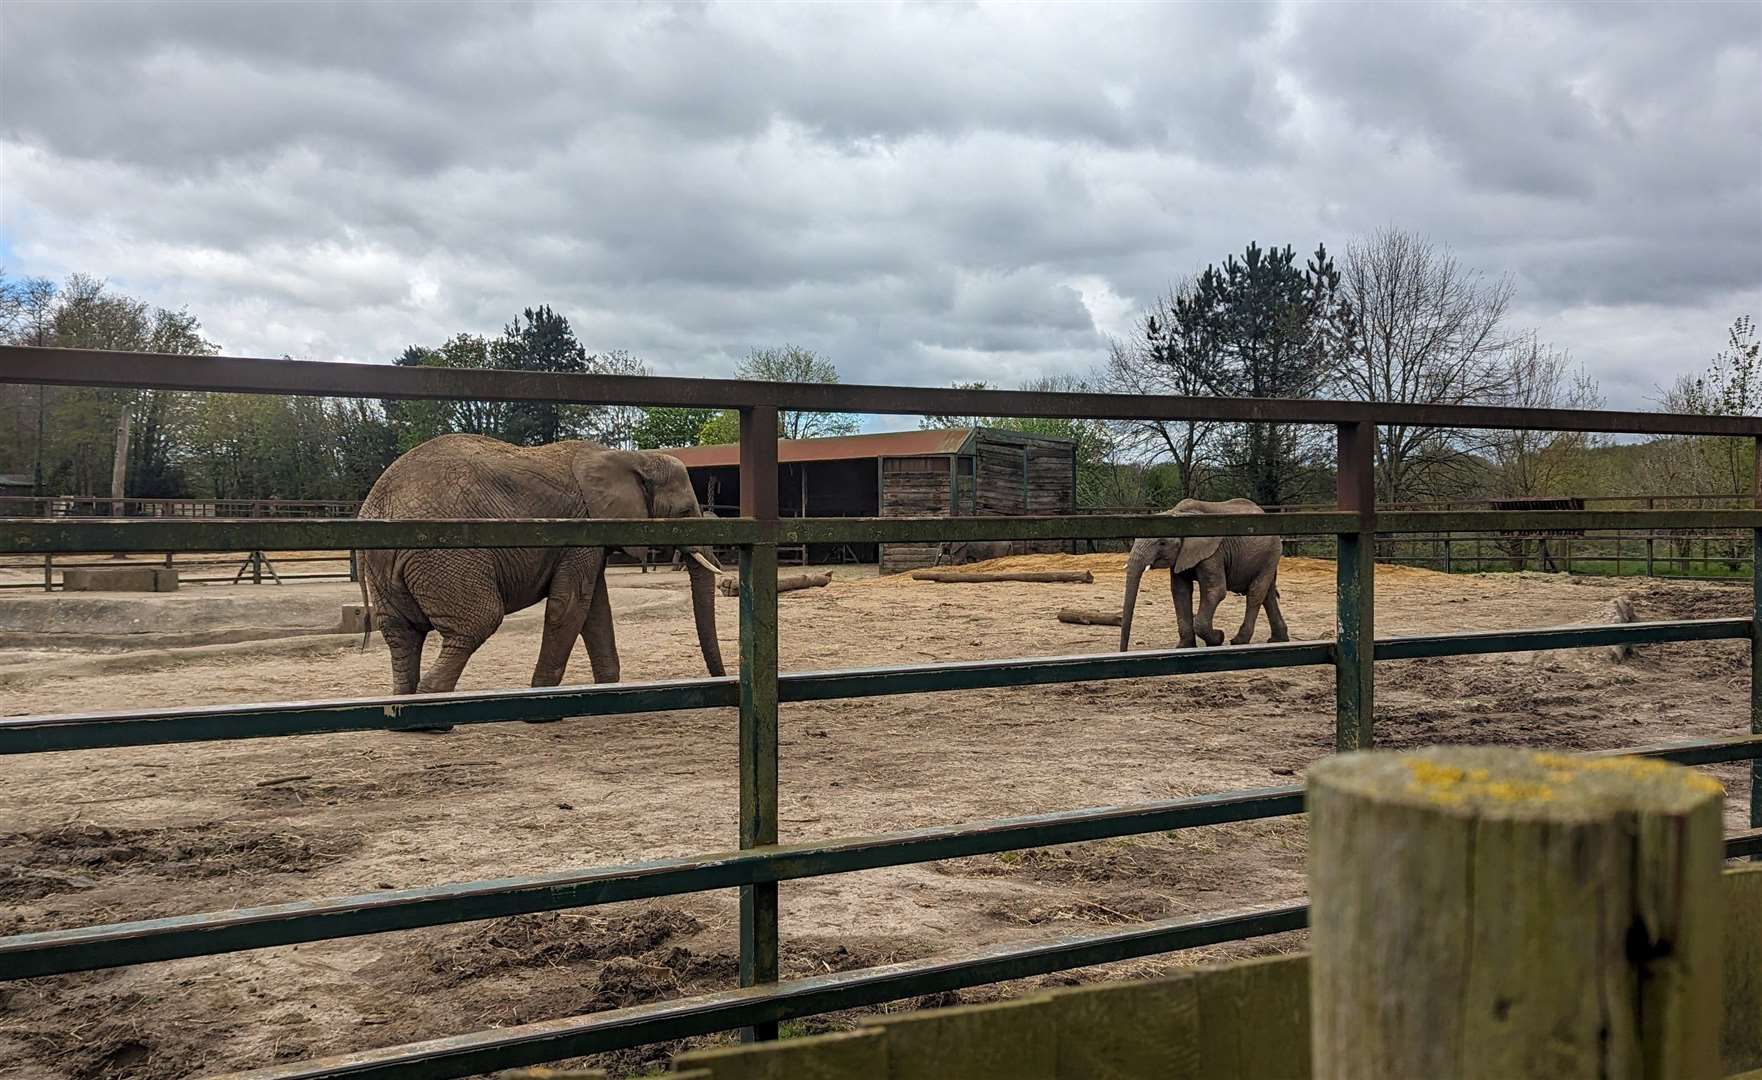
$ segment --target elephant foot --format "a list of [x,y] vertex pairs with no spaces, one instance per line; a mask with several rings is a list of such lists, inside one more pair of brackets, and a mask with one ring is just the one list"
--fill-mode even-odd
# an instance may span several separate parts
[[1223,643],[1224,637],[1221,631],[1213,630],[1199,632],[1198,636],[1205,641],[1206,645],[1214,647],[1219,646]]
[[1177,649],[1188,649],[1197,647],[1196,639],[1190,637],[1179,639],[1177,643]]
[[1230,639],[1230,645],[1243,645],[1252,643],[1252,637],[1243,637],[1239,635]]
[[1269,642],[1274,643],[1283,642],[1287,642],[1291,640],[1288,632],[1276,631],[1270,635]]

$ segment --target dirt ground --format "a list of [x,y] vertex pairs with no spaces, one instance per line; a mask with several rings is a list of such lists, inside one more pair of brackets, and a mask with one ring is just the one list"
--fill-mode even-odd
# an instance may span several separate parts
[[[0,934],[724,850],[736,844],[736,714],[720,709],[532,724],[476,725],[445,735],[369,733],[12,757],[0,793]],[[736,897],[725,892],[0,984],[0,1078],[177,1077],[581,1013],[734,984]],[[782,709],[782,839],[793,841],[1295,783],[1332,742],[1332,672],[1319,668],[792,705]],[[785,974],[832,971],[1302,897],[1306,837],[1300,817],[787,883],[781,887]],[[385,648],[328,632],[355,592],[346,582],[194,588],[129,598],[0,593],[0,713],[12,715],[379,694],[390,686]],[[1600,650],[1379,664],[1377,734],[1382,746],[1475,741],[1590,750],[1745,731],[1749,660],[1741,642],[1648,647],[1622,664]],[[928,584],[841,566],[831,586],[781,598],[781,656],[786,671],[1111,650],[1117,629],[1057,623],[1061,606],[1118,610],[1123,555],[1005,559],[1002,563],[1091,567],[1095,584]],[[1468,576],[1380,566],[1376,610],[1380,635],[1600,622],[1623,591],[1646,619],[1747,614],[1749,589],[1687,583],[1507,575]],[[612,596],[626,679],[701,675],[682,574],[614,571]],[[467,668],[460,689],[526,686],[541,629],[536,610],[512,618]],[[1291,558],[1280,576],[1285,612],[1299,640],[1332,634],[1333,565]],[[1299,934],[1083,972],[1085,978],[1144,974],[1178,964],[1302,947]],[[1146,583],[1134,647],[1171,647],[1176,633],[1167,588]],[[1743,769],[1712,769],[1729,787],[1728,826],[1742,829]],[[613,1056],[614,1068],[637,1072],[663,1061],[675,1045]],[[725,656],[737,657],[735,603],[719,608]],[[1233,633],[1242,601],[1232,596],[1217,624]],[[1009,991],[963,991],[963,1001]]]

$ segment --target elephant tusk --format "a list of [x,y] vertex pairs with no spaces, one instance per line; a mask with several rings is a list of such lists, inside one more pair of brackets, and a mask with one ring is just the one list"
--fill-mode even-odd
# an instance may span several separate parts
[[719,574],[723,572],[722,568],[713,561],[700,552],[694,551],[689,554],[694,561],[713,573]]

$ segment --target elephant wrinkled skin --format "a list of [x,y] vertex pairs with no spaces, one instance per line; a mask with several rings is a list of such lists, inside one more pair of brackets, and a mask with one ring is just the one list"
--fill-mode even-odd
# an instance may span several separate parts
[[[1128,561],[1121,625],[1120,652],[1128,651],[1138,590],[1145,570],[1169,568],[1179,635],[1178,648],[1194,647],[1197,639],[1215,647],[1223,642],[1222,632],[1212,628],[1212,617],[1227,591],[1247,596],[1244,620],[1231,644],[1245,644],[1251,642],[1259,609],[1264,605],[1271,630],[1270,641],[1289,641],[1288,627],[1279,608],[1276,579],[1283,546],[1279,536],[1257,536],[1141,538],[1134,542]],[[1218,502],[1187,499],[1166,513],[1180,515],[1264,514],[1264,509],[1244,498]],[[1193,584],[1198,583],[1201,602],[1196,616],[1192,603]]]
[[[520,549],[417,549],[362,551],[360,558],[364,601],[377,620],[391,655],[394,694],[452,691],[469,657],[495,632],[506,614],[546,601],[543,635],[532,686],[559,685],[577,636],[585,643],[596,682],[618,682],[620,669],[604,575],[605,548],[524,548]],[[683,464],[661,453],[612,450],[588,441],[565,441],[538,447],[518,447],[482,436],[453,434],[426,441],[395,460],[374,485],[358,514],[363,519],[554,518],[671,518],[700,516],[701,511]],[[716,563],[699,548],[685,551],[700,650],[712,677],[725,674],[715,624]],[[420,671],[422,645],[431,630],[442,635],[441,654],[426,673]],[[644,548],[624,549],[641,561]]]

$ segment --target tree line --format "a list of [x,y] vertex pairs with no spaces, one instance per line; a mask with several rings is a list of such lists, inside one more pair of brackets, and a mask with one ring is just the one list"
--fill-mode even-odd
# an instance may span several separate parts
[[[1466,268],[1451,252],[1409,232],[1385,230],[1349,245],[1338,260],[1323,246],[1301,259],[1292,246],[1247,248],[1178,282],[1146,311],[1092,373],[1035,379],[1021,389],[1274,398],[1340,398],[1421,404],[1594,408],[1604,404],[1597,382],[1562,350],[1511,324],[1512,281]],[[27,474],[37,495],[109,495],[121,457],[128,498],[359,499],[398,453],[444,432],[471,432],[530,446],[572,437],[648,449],[736,441],[739,419],[728,410],[477,401],[399,401],[0,385],[0,473]],[[1674,437],[1622,445],[1575,433],[1474,431],[1386,424],[1378,428],[1375,461],[1378,500],[1397,503],[1523,495],[1649,491],[1723,496],[1747,489],[1754,452],[1749,440]],[[923,427],[985,424],[1074,441],[1079,459],[1079,502],[1087,506],[1168,506],[1183,498],[1247,497],[1268,506],[1330,501],[1333,470],[1332,431],[1312,425],[931,416]],[[0,341],[143,353],[214,354],[196,315],[151,306],[78,273],[62,283],[0,274]],[[496,335],[460,333],[434,346],[412,345],[392,360],[397,365],[617,375],[649,375],[647,364],[624,351],[589,352],[560,313],[541,305],[524,309]],[[1660,389],[1658,404],[1667,411],[1735,415],[1762,412],[1757,327],[1744,316],[1707,366]],[[754,349],[737,365],[736,378],[836,384],[837,366],[811,350],[785,345]],[[779,418],[783,438],[853,434],[857,418],[839,413],[786,412]]]
[[[1595,379],[1562,350],[1511,324],[1512,280],[1467,269],[1451,252],[1409,232],[1388,229],[1351,244],[1338,261],[1322,245],[1302,260],[1291,246],[1264,248],[1254,244],[1176,284],[1141,316],[1128,339],[1111,341],[1108,360],[1090,374],[1035,381],[1021,388],[1200,397],[1329,398],[1396,403],[1594,409],[1605,403]],[[1754,448],[1750,440],[1674,437],[1627,445],[1580,433],[1464,430],[1422,425],[1379,425],[1375,449],[1375,480],[1380,503],[1403,503],[1541,495],[1656,492],[1726,496],[1747,491]],[[955,419],[1074,439],[1079,449],[1079,498],[1087,506],[1169,506],[1184,498],[1248,498],[1267,506],[1333,501],[1334,433],[1315,425],[1221,423],[1209,420],[1096,422],[997,417],[933,417],[926,428]],[[1731,325],[1726,346],[1702,372],[1682,375],[1659,393],[1658,405],[1670,412],[1740,415],[1762,411],[1762,376],[1755,324],[1747,315]]]

